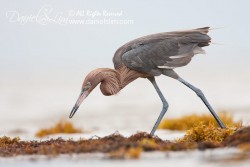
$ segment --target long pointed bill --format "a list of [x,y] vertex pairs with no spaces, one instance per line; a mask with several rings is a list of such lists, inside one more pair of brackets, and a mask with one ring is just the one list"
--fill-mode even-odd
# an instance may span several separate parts
[[70,114],[69,118],[72,118],[79,107],[80,105],[83,101],[88,95],[89,94],[87,90],[82,90],[79,96],[79,97],[76,102]]

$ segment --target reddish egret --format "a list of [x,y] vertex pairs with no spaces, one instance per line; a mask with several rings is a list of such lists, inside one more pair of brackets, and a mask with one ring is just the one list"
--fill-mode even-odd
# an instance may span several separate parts
[[222,129],[226,127],[215,112],[204,95],[201,90],[192,85],[179,76],[173,69],[179,67],[187,65],[195,54],[200,54],[205,52],[201,47],[208,46],[212,39],[207,34],[209,30],[209,27],[195,29],[183,31],[166,32],[145,36],[131,41],[125,44],[118,49],[113,57],[114,69],[104,68],[99,68],[92,71],[87,75],[83,83],[80,95],[74,107],[73,108],[69,117],[72,118],[82,102],[100,82],[100,91],[106,96],[117,94],[122,89],[131,82],[138,78],[146,78],[151,82],[159,96],[163,104],[163,107],[153,128],[150,134],[153,135],[167,110],[169,105],[164,97],[155,80],[155,76],[160,76],[161,74],[170,77],[179,81],[195,92],[199,96]]

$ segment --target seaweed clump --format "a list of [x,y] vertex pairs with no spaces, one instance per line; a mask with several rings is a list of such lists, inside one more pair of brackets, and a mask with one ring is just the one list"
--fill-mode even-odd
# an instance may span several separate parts
[[2,137],[0,137],[0,147],[4,147],[12,144],[18,143],[20,140],[20,138],[18,137],[16,137],[12,139],[10,137],[4,136]]
[[[183,143],[179,143],[161,140],[161,139],[155,136],[151,136],[150,134],[141,132],[136,134],[129,137],[125,137],[119,134],[113,134],[102,138],[98,138],[82,139],[76,141],[72,140],[64,140],[60,138],[42,141],[19,141],[14,143],[10,143],[4,146],[0,146],[0,156],[5,156],[28,155],[44,155],[55,156],[60,154],[87,153],[99,152],[106,153],[109,158],[139,158],[142,152],[147,151],[164,151],[171,150],[175,151],[184,150],[190,149],[190,145]],[[193,149],[198,147],[192,147]]]
[[224,140],[223,143],[226,146],[236,146],[245,145],[250,144],[250,126],[242,128],[241,128],[231,135]]
[[185,136],[181,139],[177,140],[180,142],[211,142],[215,144],[218,144],[222,142],[229,136],[233,134],[237,129],[238,128],[227,128],[223,129],[218,127],[211,123],[207,125],[205,123],[201,122],[196,126],[195,126],[186,132]]
[[[197,115],[199,114],[190,114],[192,115],[187,115],[180,118],[166,119],[165,119],[160,123],[159,128],[160,129],[179,130],[186,130],[190,129],[195,126],[198,127],[200,122],[202,122],[203,125],[208,126],[212,124],[217,127],[219,127],[217,123],[213,117],[209,114]],[[221,112],[218,114],[221,119],[226,125],[228,127],[240,127],[242,126],[242,122],[240,121],[234,121],[232,115],[228,113],[224,112]]]
[[65,121],[59,121],[57,124],[49,128],[45,128],[38,131],[35,136],[40,138],[48,135],[62,133],[81,133],[82,131],[82,130],[75,128],[73,124],[71,122]]
[[105,153],[110,158],[131,158],[135,159],[140,157],[142,152],[155,151],[176,151],[196,149],[202,149],[200,150],[222,147],[235,147],[244,148],[245,150],[249,150],[250,140],[250,126],[241,128],[237,130],[235,129],[221,129],[210,125],[207,127],[203,124],[201,124],[188,132],[184,138],[176,141],[163,140],[156,136],[151,136],[150,134],[142,132],[134,134],[128,138],[116,133],[105,137],[101,137],[86,139],[81,139],[76,141],[72,140],[64,140],[60,138],[41,141],[23,141],[17,138],[0,137],[0,156],[32,155],[42,155],[55,156],[61,154],[72,154],[100,152]]

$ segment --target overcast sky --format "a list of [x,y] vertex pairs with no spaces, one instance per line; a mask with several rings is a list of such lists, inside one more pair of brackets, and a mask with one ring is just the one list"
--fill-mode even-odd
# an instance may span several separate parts
[[[16,75],[22,73],[45,73],[55,71],[66,71],[76,72],[90,69],[101,66],[112,67],[112,57],[116,49],[124,43],[137,37],[153,33],[202,27],[209,26],[222,29],[213,30],[210,34],[216,44],[206,48],[208,55],[201,63],[207,62],[220,64],[222,59],[231,62],[239,62],[233,66],[244,64],[245,60],[249,60],[249,53],[250,35],[249,31],[250,23],[248,16],[250,15],[249,9],[250,3],[246,0],[232,1],[234,0],[211,0],[207,1],[195,0],[184,1],[180,0],[174,0],[136,1],[132,0],[120,1],[113,0],[99,1],[76,0],[68,1],[64,0],[44,1],[17,1],[19,0],[5,1],[1,0],[0,10],[1,14],[0,31],[1,35],[0,42],[0,71],[1,75],[8,74]],[[97,24],[93,25],[85,24],[71,24],[67,22],[61,23],[58,16],[62,19],[76,19],[85,20],[89,19],[100,20],[106,19],[121,20],[131,20],[132,24]],[[118,16],[104,16],[103,11],[114,13],[118,13]],[[101,14],[94,16],[95,12]],[[56,21],[50,21],[47,19],[53,19]]]

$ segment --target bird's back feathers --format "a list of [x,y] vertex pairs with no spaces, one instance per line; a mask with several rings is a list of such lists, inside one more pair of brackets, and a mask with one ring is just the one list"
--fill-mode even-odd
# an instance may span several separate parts
[[167,32],[150,35],[135,39],[127,43],[119,48],[116,52],[113,58],[113,62],[116,69],[117,69],[124,65],[133,70],[141,72],[149,73],[153,75],[160,75],[162,68],[168,69],[172,69],[178,67],[183,66],[189,63],[194,55],[200,53],[205,53],[201,47],[208,46],[211,40],[211,39],[207,34],[209,30],[209,27],[205,27],[191,30],[181,31]]

